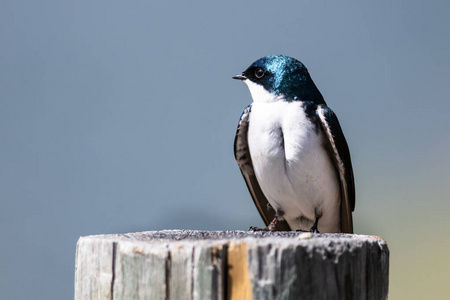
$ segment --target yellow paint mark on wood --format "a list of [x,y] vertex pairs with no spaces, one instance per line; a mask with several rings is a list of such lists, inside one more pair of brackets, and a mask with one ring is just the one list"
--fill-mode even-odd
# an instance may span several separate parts
[[252,299],[252,289],[248,266],[247,253],[248,253],[247,244],[245,243],[230,243],[228,250],[228,289],[229,300],[248,300]]

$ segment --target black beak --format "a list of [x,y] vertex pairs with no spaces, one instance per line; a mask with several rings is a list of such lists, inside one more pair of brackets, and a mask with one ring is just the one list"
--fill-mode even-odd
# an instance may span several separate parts
[[241,74],[242,75],[237,75],[232,77],[233,79],[242,80],[242,81],[247,79],[247,77],[245,75]]

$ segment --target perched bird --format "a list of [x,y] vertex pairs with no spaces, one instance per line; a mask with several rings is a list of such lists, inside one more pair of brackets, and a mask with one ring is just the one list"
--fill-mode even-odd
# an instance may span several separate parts
[[235,157],[257,209],[268,228],[262,230],[302,230],[314,232],[340,232],[353,233],[352,214],[355,204],[355,192],[352,166],[348,146],[337,118],[333,111],[329,108],[310,76],[306,67],[299,61],[293,58],[281,55],[270,55],[255,61],[242,74],[232,77],[246,83],[254,101],[242,113],[237,129],[234,146]]

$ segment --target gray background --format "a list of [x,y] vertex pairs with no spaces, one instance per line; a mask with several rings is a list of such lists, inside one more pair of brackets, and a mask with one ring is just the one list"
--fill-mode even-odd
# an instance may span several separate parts
[[307,65],[313,78],[329,105],[338,115],[350,146],[356,179],[357,204],[354,216],[356,233],[379,235],[386,239],[391,249],[390,299],[439,299],[450,293],[448,282],[450,241],[448,237],[450,204],[449,116],[450,72],[450,2],[446,1],[327,1],[224,1],[220,3],[209,1],[2,1],[0,5],[0,185],[0,299],[69,299],[73,297],[74,261],[77,238],[83,235],[167,229],[246,229],[251,225],[262,225],[233,157],[232,147],[236,125],[242,109],[251,101],[246,85],[230,79],[259,57],[279,53],[295,57]]

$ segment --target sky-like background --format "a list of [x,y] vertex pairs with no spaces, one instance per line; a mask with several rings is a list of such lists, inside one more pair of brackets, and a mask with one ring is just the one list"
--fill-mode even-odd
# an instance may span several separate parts
[[242,71],[256,59],[269,54],[284,54],[303,61],[329,105],[338,115],[351,150],[355,175],[357,201],[354,219],[356,233],[378,235],[386,239],[391,250],[390,299],[444,299],[450,292],[448,281],[450,269],[450,200],[450,57],[450,1],[442,1],[178,1],[23,1],[1,0],[0,8],[0,299],[71,299],[73,295],[75,248],[78,237],[85,235],[167,229],[246,230],[250,225],[263,226],[233,157],[233,143],[236,126],[241,112],[251,101],[247,86],[230,78]]

